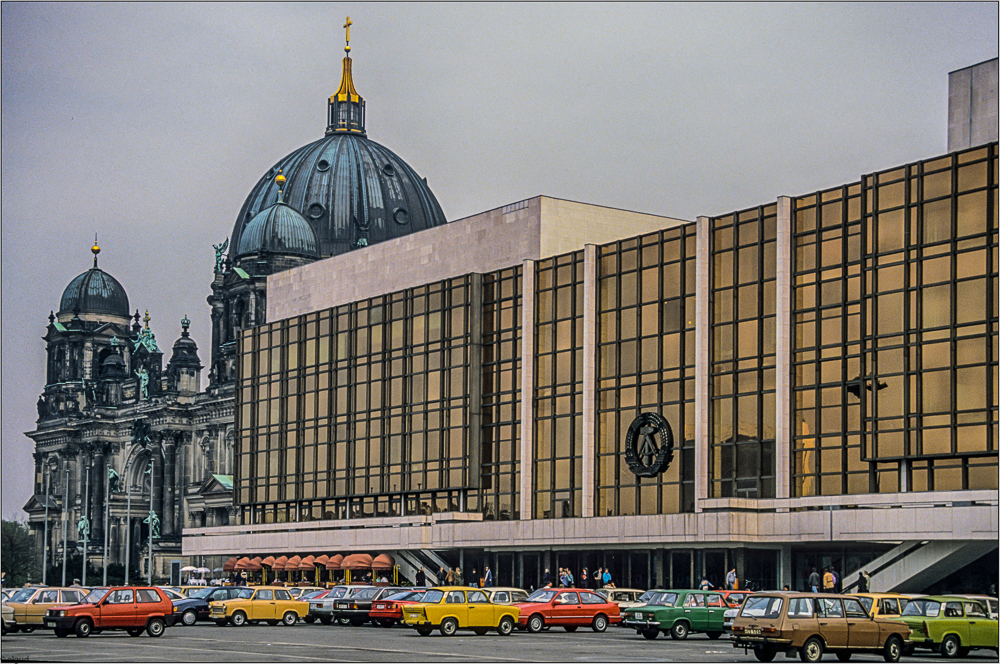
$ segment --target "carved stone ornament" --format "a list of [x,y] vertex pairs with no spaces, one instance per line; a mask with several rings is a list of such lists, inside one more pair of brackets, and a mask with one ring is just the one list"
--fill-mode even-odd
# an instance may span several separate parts
[[636,418],[629,427],[625,440],[625,459],[632,473],[640,477],[654,477],[667,469],[673,458],[673,434],[669,423],[657,413],[643,413]]

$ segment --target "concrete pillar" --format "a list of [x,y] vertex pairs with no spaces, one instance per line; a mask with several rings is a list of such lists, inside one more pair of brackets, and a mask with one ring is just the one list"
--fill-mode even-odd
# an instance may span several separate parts
[[535,336],[535,261],[526,259],[523,263],[522,282],[522,333],[521,356],[522,360],[521,381],[522,408],[521,413],[520,476],[520,519],[524,520],[533,518],[533,506],[534,502],[533,487],[534,390]]
[[104,528],[105,500],[107,485],[107,468],[105,463],[106,457],[103,448],[99,446],[94,457],[94,464],[92,470],[91,482],[93,486],[94,501],[91,510],[91,539],[96,543],[100,543],[103,547],[103,532]]
[[583,377],[583,404],[582,478],[582,517],[593,517],[595,513],[595,475],[597,412],[597,360],[598,356],[597,329],[598,314],[597,249],[595,245],[589,244],[584,246]]
[[[791,220],[792,198],[779,196],[777,203],[776,244],[776,335],[775,343],[776,353],[776,421],[775,426],[776,448],[775,453],[776,499],[790,497],[791,475],[791,427],[793,403],[792,382],[792,272],[792,235]],[[785,507],[777,511],[788,511]]]
[[779,552],[778,589],[780,589],[787,584],[792,591],[801,590],[805,590],[805,588],[797,589],[794,585],[795,580],[793,576],[791,545],[782,545]]
[[709,457],[711,453],[710,386],[710,325],[711,289],[710,275],[712,260],[710,249],[710,219],[706,217],[697,217],[696,254],[696,289],[695,350],[696,354],[695,379],[695,512],[702,512],[701,502],[709,496]]
[[164,465],[163,490],[164,506],[162,520],[163,529],[162,534],[169,537],[174,535],[176,519],[175,491],[176,441],[173,434],[168,434],[165,438],[163,447]]

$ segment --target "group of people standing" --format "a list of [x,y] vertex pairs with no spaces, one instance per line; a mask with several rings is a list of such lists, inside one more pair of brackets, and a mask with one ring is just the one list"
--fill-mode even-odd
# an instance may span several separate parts
[[[581,571],[578,584],[570,568],[559,568],[556,580],[559,587],[573,587],[597,589],[603,587],[615,587],[609,570],[599,567],[591,574],[586,566]],[[545,568],[542,581],[542,587],[547,588],[553,587],[553,579],[549,569]]]
[[[831,565],[824,568],[822,574],[813,566],[807,580],[807,589],[814,593],[824,592],[825,593],[842,593],[842,580],[837,569]],[[859,572],[858,587],[858,592],[870,592],[870,577],[863,570]]]
[[[437,575],[438,583],[449,586],[462,586],[466,585],[465,577],[460,567],[450,568],[440,567]],[[490,567],[486,566],[482,575],[479,575],[475,567],[472,571],[471,581],[468,585],[471,587],[488,588],[493,586],[493,576]],[[415,575],[415,585],[419,587],[427,585],[426,574],[422,566]]]

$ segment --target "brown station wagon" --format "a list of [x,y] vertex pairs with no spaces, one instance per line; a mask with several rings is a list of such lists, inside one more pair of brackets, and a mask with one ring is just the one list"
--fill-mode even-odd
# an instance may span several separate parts
[[899,621],[871,617],[858,598],[832,594],[774,592],[770,593],[755,593],[747,598],[732,627],[734,647],[752,650],[758,661],[771,662],[778,653],[797,654],[803,662],[818,662],[826,651],[835,653],[841,661],[846,661],[854,653],[869,653],[882,654],[887,662],[897,662],[905,648],[910,645],[908,627]]

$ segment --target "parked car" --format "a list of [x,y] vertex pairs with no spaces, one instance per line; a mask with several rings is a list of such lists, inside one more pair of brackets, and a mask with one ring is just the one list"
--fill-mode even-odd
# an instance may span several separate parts
[[413,589],[388,586],[372,586],[361,588],[348,596],[334,600],[334,618],[343,625],[345,620],[354,626],[360,626],[369,621],[369,614],[375,601],[397,593],[402,590],[411,590]]
[[752,594],[745,602],[733,624],[732,635],[734,647],[752,651],[758,661],[771,662],[779,652],[788,655],[797,653],[803,662],[819,662],[826,651],[834,652],[842,662],[855,653],[881,653],[887,662],[897,662],[909,643],[909,628],[900,621],[871,617],[857,597],[839,595],[790,592],[765,592]]
[[402,621],[402,607],[418,603],[426,592],[425,588],[403,590],[374,600],[368,617],[374,624],[384,627],[390,627]]
[[348,586],[342,585],[331,587],[326,595],[320,598],[316,598],[308,602],[308,610],[305,618],[306,622],[314,622],[317,620],[325,625],[330,625],[333,619],[334,606],[335,600],[343,596],[348,590]]
[[619,606],[620,610],[630,607],[642,605],[646,602],[640,598],[648,591],[629,588],[608,588],[603,591],[598,593]]
[[526,601],[529,595],[527,591],[519,588],[507,587],[489,587],[483,589],[489,598],[491,602],[502,604],[513,604]]
[[695,590],[677,590],[661,593],[644,606],[626,609],[623,613],[623,621],[627,627],[631,627],[648,639],[654,639],[661,633],[670,634],[673,639],[685,639],[692,632],[704,632],[712,639],[718,639],[724,632],[723,615],[728,606],[724,601],[720,592]]
[[43,627],[44,615],[47,609],[53,606],[63,604],[77,604],[87,592],[81,588],[37,587],[28,587],[16,591],[10,599],[2,606],[2,633],[31,632],[35,629]]
[[989,617],[986,607],[980,601],[956,596],[928,596],[909,600],[900,618],[911,629],[912,647],[937,651],[947,658],[964,657],[973,649],[984,648],[998,651],[998,621]]
[[197,622],[210,620],[210,603],[214,601],[222,601],[236,598],[242,588],[236,586],[218,587],[210,587],[206,586],[193,591],[186,598],[172,600],[174,613],[177,623],[188,626],[193,625]]
[[151,637],[159,637],[174,620],[172,603],[163,590],[153,587],[131,586],[127,587],[103,588],[94,589],[77,604],[53,607],[46,611],[44,621],[46,627],[54,629],[57,637],[64,637],[73,632],[81,638],[107,630],[125,629],[130,636],[138,636],[144,631]]
[[315,586],[294,586],[286,588],[290,594],[294,599],[301,599],[304,595],[325,589]]
[[422,636],[428,636],[436,627],[443,636],[452,636],[460,629],[470,629],[478,635],[483,635],[493,628],[499,634],[505,636],[511,633],[518,618],[519,611],[516,605],[506,605],[490,602],[485,592],[479,589],[453,586],[445,586],[428,589],[419,603],[403,606],[403,624],[413,628]]
[[970,594],[965,595],[961,595],[961,597],[977,600],[984,605],[987,610],[989,617],[993,619],[998,619],[998,609],[1000,606],[996,597],[991,597],[986,595]]
[[747,597],[754,593],[753,591],[747,590],[719,590],[718,592],[722,595],[723,601],[731,608],[740,608]]
[[596,632],[604,632],[609,624],[618,624],[621,620],[621,613],[617,605],[594,591],[574,588],[544,588],[536,591],[529,596],[526,602],[513,605],[520,609],[517,628],[535,633],[548,626],[562,626],[568,631],[574,631],[581,626],[589,626]]
[[294,625],[307,614],[308,604],[293,599],[286,588],[266,586],[262,587],[242,587],[236,598],[223,601],[214,601],[210,603],[210,618],[220,626],[224,626],[228,623],[234,626],[241,626],[263,620],[270,625],[276,625],[280,622],[288,626]]
[[851,593],[850,595],[858,598],[868,613],[873,617],[899,618],[910,598],[904,595],[893,593]]

